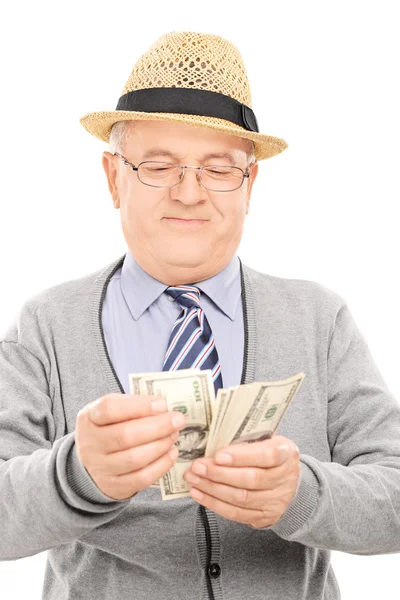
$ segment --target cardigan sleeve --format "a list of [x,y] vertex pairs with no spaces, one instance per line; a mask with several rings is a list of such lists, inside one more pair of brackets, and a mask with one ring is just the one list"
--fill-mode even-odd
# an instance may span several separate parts
[[116,501],[101,493],[75,454],[74,432],[55,440],[56,435],[52,409],[49,369],[48,351],[42,339],[36,312],[28,301],[24,306],[15,321],[8,329],[0,346],[0,561],[15,560],[33,555],[76,539],[94,528],[115,518],[128,504],[130,500]]
[[360,555],[373,555],[400,552],[400,405],[388,388],[375,362],[364,337],[354,320],[347,304],[344,300],[337,312],[327,354],[327,394],[328,412],[327,433],[333,462],[322,462],[307,454],[300,454],[301,470],[298,488],[294,498],[279,521],[266,529],[271,529],[282,538],[316,548],[335,550]]

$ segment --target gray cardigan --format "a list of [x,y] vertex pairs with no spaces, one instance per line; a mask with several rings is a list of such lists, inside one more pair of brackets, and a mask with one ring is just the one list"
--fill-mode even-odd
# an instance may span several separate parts
[[55,285],[28,299],[2,337],[0,348],[0,561],[14,560],[48,551],[42,600],[92,599],[217,600],[261,599],[288,600],[340,600],[340,591],[330,563],[331,549],[361,555],[400,553],[400,406],[387,387],[345,301],[338,294],[316,282],[281,278],[255,271],[241,263],[242,298],[245,336],[244,362],[241,383],[285,379],[301,371],[307,375],[276,432],[295,441],[302,455],[299,491],[279,522],[260,531],[221,517],[187,498],[162,503],[159,489],[149,487],[127,501],[114,501],[99,490],[77,457],[73,435],[78,411],[91,401],[110,392],[124,393],[105,346],[101,312],[108,281],[126,255],[90,275]]

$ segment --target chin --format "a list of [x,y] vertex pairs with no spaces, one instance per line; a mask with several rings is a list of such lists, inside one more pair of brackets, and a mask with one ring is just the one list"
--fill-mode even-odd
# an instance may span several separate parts
[[164,261],[177,264],[182,266],[187,265],[199,264],[206,261],[211,255],[211,251],[209,246],[202,248],[195,247],[191,248],[188,244],[175,243],[171,243],[160,248],[160,255]]

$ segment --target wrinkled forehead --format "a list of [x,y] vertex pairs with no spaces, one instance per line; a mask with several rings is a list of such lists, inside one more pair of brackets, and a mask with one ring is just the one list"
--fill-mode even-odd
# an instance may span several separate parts
[[126,148],[140,152],[142,159],[161,157],[179,159],[185,157],[189,151],[199,160],[214,159],[220,158],[234,164],[243,160],[248,151],[249,140],[217,131],[202,127],[197,127],[189,124],[175,123],[164,121],[141,120],[129,122],[126,138]]

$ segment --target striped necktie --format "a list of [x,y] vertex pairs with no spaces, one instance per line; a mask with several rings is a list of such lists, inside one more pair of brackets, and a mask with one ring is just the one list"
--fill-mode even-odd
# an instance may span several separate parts
[[211,369],[213,382],[216,396],[219,388],[222,388],[222,377],[220,365],[213,334],[203,310],[200,305],[200,291],[198,287],[187,285],[170,286],[164,291],[176,300],[182,308],[182,312],[178,316],[172,329],[162,371],[194,368]]

